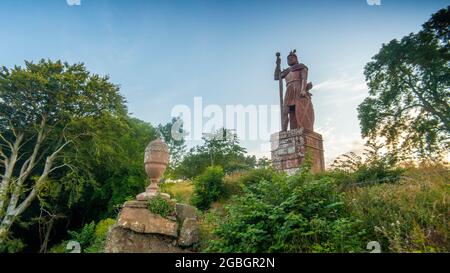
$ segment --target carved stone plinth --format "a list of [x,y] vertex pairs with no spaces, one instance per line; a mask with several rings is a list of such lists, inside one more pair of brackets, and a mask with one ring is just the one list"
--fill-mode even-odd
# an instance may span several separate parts
[[311,154],[313,162],[312,171],[315,172],[325,171],[323,143],[322,136],[315,132],[302,128],[285,131],[276,133],[271,136],[271,152],[272,162],[275,169],[285,171],[289,174],[295,173],[298,169],[300,165],[304,160],[307,152]]
[[116,223],[108,234],[105,245],[104,252],[109,253],[180,253],[193,251],[193,245],[199,242],[200,231],[197,216],[197,208],[185,204],[177,203],[173,200],[168,200],[171,206],[175,207],[174,213],[165,217],[153,213],[149,211],[147,201],[132,200],[125,203],[119,215]]

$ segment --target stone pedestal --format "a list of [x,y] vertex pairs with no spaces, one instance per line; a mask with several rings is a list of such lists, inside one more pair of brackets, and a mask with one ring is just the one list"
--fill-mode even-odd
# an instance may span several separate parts
[[185,204],[173,203],[174,209],[174,213],[166,217],[156,214],[150,212],[147,207],[148,203],[145,201],[132,200],[125,203],[119,215],[116,223],[108,234],[105,246],[104,252],[109,253],[175,253],[192,252],[192,246],[199,241],[199,227],[196,208]]
[[298,169],[300,165],[304,160],[307,152],[311,154],[313,162],[312,171],[317,172],[324,171],[325,169],[323,143],[322,136],[315,132],[302,128],[276,133],[271,136],[271,152],[272,162],[275,169],[285,171],[289,174],[295,173]]

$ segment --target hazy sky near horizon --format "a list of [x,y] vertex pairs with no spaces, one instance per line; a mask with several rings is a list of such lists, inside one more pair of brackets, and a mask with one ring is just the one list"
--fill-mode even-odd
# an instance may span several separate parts
[[[171,111],[174,106],[182,104],[194,107],[194,97],[201,97],[204,105],[216,104],[224,109],[226,105],[275,105],[279,104],[278,85],[273,79],[275,52],[280,51],[282,55],[282,66],[286,67],[285,57],[291,49],[296,48],[301,62],[309,66],[309,79],[315,86],[312,91],[316,117],[316,130],[324,135],[325,155],[328,161],[345,152],[361,150],[362,145],[356,108],[367,95],[363,72],[364,65],[377,53],[382,44],[419,30],[421,26],[434,12],[449,5],[450,1],[440,0],[382,0],[379,6],[368,5],[366,0],[295,0],[115,0],[81,0],[79,6],[69,6],[66,0],[0,0],[0,16],[2,23],[0,30],[0,65],[10,67],[23,64],[25,60],[37,61],[42,58],[59,59],[71,62],[84,62],[90,71],[103,75],[110,74],[112,82],[119,85],[133,116],[156,125],[170,120]],[[251,154],[269,156],[268,139],[241,141]],[[273,127],[270,132],[276,132],[277,128]],[[199,142],[188,142],[190,146]]]

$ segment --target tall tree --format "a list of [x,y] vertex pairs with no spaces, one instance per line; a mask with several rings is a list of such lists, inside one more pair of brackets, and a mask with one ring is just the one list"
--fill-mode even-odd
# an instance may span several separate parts
[[186,150],[186,147],[184,135],[185,131],[183,129],[183,121],[179,118],[172,118],[172,120],[164,125],[159,124],[157,128],[160,135],[164,140],[169,147],[170,155],[169,168],[172,169],[176,167],[180,163],[183,156]]
[[62,156],[64,149],[73,144],[81,137],[90,133],[89,130],[84,131],[74,130],[77,126],[72,126],[80,123],[85,119],[93,119],[103,116],[121,116],[126,114],[124,99],[120,96],[118,87],[109,82],[109,78],[89,73],[83,64],[70,64],[59,61],[42,60],[37,63],[26,62],[24,68],[17,66],[11,69],[4,67],[0,70],[0,165],[1,176],[0,189],[0,244],[5,238],[12,225],[39,195],[49,182],[53,173],[64,168],[70,168],[70,163]]
[[432,15],[431,19],[423,25],[423,29],[417,33],[412,33],[400,40],[393,40],[387,44],[384,44],[379,52],[365,68],[365,74],[369,89],[369,96],[358,107],[358,115],[363,136],[372,139],[381,138],[385,140],[391,150],[396,150],[406,154],[411,154],[421,156],[435,156],[449,149],[450,123],[450,93],[449,89],[450,83],[450,36],[449,31],[450,17],[449,6]]
[[181,177],[193,178],[204,172],[207,167],[212,166],[222,166],[226,174],[234,171],[252,168],[256,166],[256,158],[253,156],[246,156],[246,149],[240,146],[239,140],[236,134],[229,130],[223,128],[209,135],[206,135],[202,138],[204,142],[202,145],[191,148],[189,152],[185,155],[183,159],[174,171],[175,175]]

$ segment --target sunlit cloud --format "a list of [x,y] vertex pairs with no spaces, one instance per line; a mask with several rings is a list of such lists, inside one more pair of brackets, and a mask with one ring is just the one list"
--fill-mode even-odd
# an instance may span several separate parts
[[328,118],[324,125],[316,128],[316,131],[322,135],[324,142],[325,160],[327,167],[339,156],[349,152],[353,152],[359,154],[363,152],[364,146],[364,140],[360,137],[359,132],[352,133],[339,131],[333,124],[337,124],[332,118]]
[[340,90],[356,92],[362,92],[367,90],[367,86],[365,82],[360,78],[359,77],[355,77],[353,78],[342,78],[327,80],[318,84],[314,86],[314,91],[333,91]]

